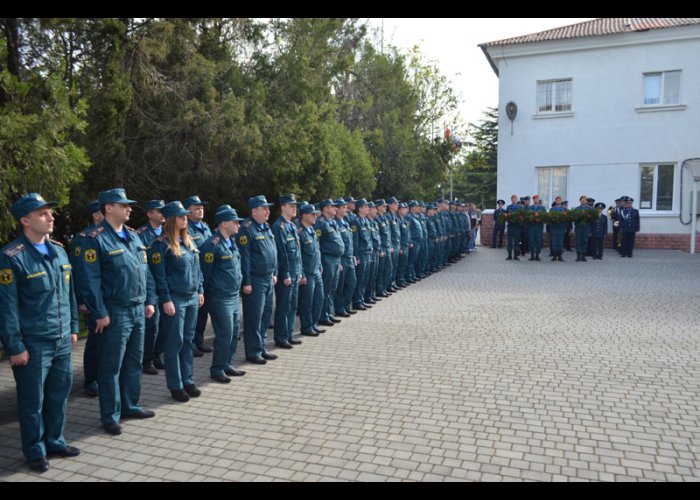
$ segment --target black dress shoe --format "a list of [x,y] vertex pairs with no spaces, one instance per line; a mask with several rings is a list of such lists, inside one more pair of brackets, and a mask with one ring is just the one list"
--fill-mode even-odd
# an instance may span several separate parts
[[305,336],[318,337],[319,335],[319,333],[314,331],[310,332],[308,332],[306,333],[302,332],[301,335]]
[[336,318],[330,318],[330,322],[331,321],[334,323],[339,323],[342,321]]
[[179,402],[188,402],[190,399],[189,395],[183,390],[185,389],[179,389],[175,390],[171,390],[171,395],[173,399]]
[[48,471],[49,467],[49,463],[46,458],[47,457],[43,457],[37,460],[28,461],[28,465],[33,471],[40,472],[44,472]]
[[353,313],[357,311],[366,311],[368,309],[367,307],[363,305],[358,305],[360,306],[355,306],[355,311],[354,309]]
[[195,398],[200,396],[201,395],[201,391],[197,388],[195,384],[191,384],[187,385],[184,385],[184,390],[191,398]]
[[122,419],[146,419],[155,417],[155,412],[148,410],[142,410],[144,409],[134,412],[122,415]]
[[224,372],[226,375],[234,377],[244,376],[246,373],[245,371],[236,369],[236,368],[231,367],[225,369]]
[[262,358],[265,360],[274,360],[278,359],[278,356],[274,354],[266,352],[265,351],[262,355]]
[[99,394],[98,390],[93,387],[85,387],[85,393],[87,397],[92,398],[97,397]]
[[279,343],[275,342],[275,346],[285,349],[291,349],[294,347],[289,343]]
[[153,362],[154,367],[160,370],[166,369],[165,368],[163,361],[159,358],[158,357],[154,359]]
[[345,318],[349,318],[350,316],[351,315],[345,312],[344,312],[342,313],[338,313],[335,315]]
[[334,326],[335,324],[334,322],[325,320],[321,320],[323,321],[319,321],[318,324],[325,326]]
[[227,384],[231,382],[230,378],[223,374],[217,374],[215,375],[211,375],[211,378],[216,381],[220,383]]
[[256,357],[254,358],[246,358],[247,361],[253,364],[256,364],[263,365],[267,363],[267,361],[261,357]]
[[195,348],[193,353],[193,357],[197,358],[199,357],[203,357],[204,355],[204,353]]
[[144,374],[153,375],[158,375],[159,371],[157,370],[153,364],[148,364],[143,366],[143,372]]
[[79,455],[81,450],[76,447],[72,446],[67,446],[60,450],[46,452],[48,456],[65,457],[75,457]]
[[104,430],[109,434],[114,436],[122,434],[121,427],[119,424],[115,422],[110,422],[112,423],[104,424],[103,426]]
[[290,344],[295,345],[301,345],[302,343],[302,341],[301,340],[297,340],[293,339],[289,341]]
[[213,349],[207,346],[203,345],[199,346],[196,346],[196,349],[204,353],[212,353],[213,351]]
[[314,327],[313,330],[315,333],[320,334],[326,333],[327,330],[326,329],[322,329]]
[[350,310],[349,309],[348,314],[351,315],[357,314],[357,311],[355,310]]

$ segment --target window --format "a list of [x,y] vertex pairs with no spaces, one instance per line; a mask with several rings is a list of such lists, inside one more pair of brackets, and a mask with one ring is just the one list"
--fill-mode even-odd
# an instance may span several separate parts
[[567,196],[568,174],[568,167],[563,166],[559,167],[541,167],[536,169],[538,174],[538,192],[545,207],[549,209],[551,203],[556,196],[561,196],[565,200]]
[[675,178],[675,164],[651,164],[641,166],[640,199],[640,210],[672,211],[673,207],[673,198]]
[[563,79],[559,80],[537,81],[537,107],[538,113],[563,112],[570,112],[572,109],[572,79]]
[[667,71],[663,72],[648,73],[644,74],[644,106],[667,105],[680,105],[680,85],[681,71]]

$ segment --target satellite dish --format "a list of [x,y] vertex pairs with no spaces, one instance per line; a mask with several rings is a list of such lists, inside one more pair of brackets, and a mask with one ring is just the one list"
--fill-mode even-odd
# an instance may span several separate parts
[[509,101],[506,105],[505,110],[506,108],[506,114],[509,119],[510,119],[511,123],[511,135],[513,135],[513,122],[517,115],[518,110],[517,106],[513,101]]

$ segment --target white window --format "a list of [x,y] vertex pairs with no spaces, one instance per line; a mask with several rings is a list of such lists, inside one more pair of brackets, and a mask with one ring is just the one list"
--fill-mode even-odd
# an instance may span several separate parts
[[538,113],[546,113],[569,112],[572,110],[572,79],[561,79],[557,80],[537,81],[537,107]]
[[673,202],[675,183],[675,164],[647,164],[641,165],[640,200],[640,210],[672,211],[673,207]]
[[680,90],[681,70],[671,71],[648,73],[644,74],[644,106],[673,105],[680,105]]
[[538,181],[538,192],[545,207],[548,209],[556,196],[561,196],[565,200],[567,196],[568,176],[568,167],[564,166],[557,167],[537,167]]

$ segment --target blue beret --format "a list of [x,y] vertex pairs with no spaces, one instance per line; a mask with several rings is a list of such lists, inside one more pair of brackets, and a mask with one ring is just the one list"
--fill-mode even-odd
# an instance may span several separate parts
[[177,216],[188,215],[191,211],[185,209],[183,205],[180,201],[173,201],[166,204],[161,210],[162,215],[166,218]]
[[161,210],[164,206],[165,205],[164,200],[151,200],[144,203],[144,208],[147,212],[148,211],[155,209]]
[[253,209],[262,206],[273,206],[273,204],[268,203],[265,196],[263,195],[259,195],[254,197],[249,198],[248,203],[248,207],[249,209]]
[[16,220],[18,221],[29,213],[33,211],[47,206],[52,207],[58,205],[58,201],[51,201],[47,202],[39,193],[30,193],[23,196],[12,204],[11,211]]
[[125,190],[122,188],[116,188],[110,190],[104,191],[99,193],[99,197],[98,199],[101,206],[112,203],[129,204],[134,204],[138,202],[128,199],[126,196]]
[[208,205],[208,202],[203,202],[198,195],[194,195],[189,197],[184,201],[183,205],[186,209],[193,205],[201,205],[203,206]]

